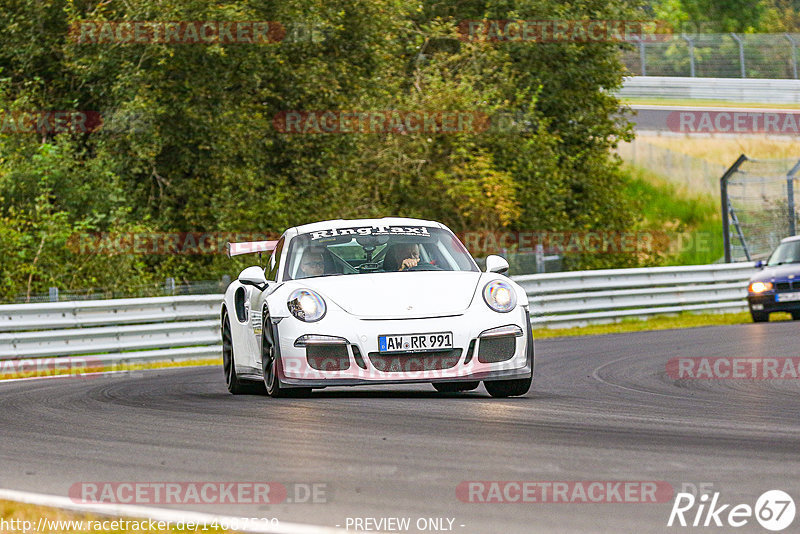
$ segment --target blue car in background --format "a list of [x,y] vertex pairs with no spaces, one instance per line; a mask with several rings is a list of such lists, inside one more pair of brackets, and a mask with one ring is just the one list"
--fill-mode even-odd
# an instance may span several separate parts
[[748,301],[751,314],[754,322],[768,322],[770,312],[789,312],[794,320],[800,320],[800,236],[784,238],[765,263],[760,261],[755,264],[763,269],[751,277],[748,287]]

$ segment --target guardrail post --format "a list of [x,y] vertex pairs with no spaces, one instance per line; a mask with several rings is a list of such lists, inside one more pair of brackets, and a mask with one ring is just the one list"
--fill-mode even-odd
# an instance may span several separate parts
[[726,171],[720,179],[721,202],[723,231],[723,239],[725,263],[731,263],[732,259],[731,254],[730,231],[729,224],[729,206],[727,190],[727,182],[731,175],[736,172],[741,164],[748,159],[744,154],[741,154],[734,164]]
[[738,45],[739,49],[740,70],[741,74],[741,78],[746,78],[745,63],[744,53],[743,46],[743,40],[735,33],[731,32],[731,35]]
[[784,37],[790,42],[792,63],[793,77],[794,79],[798,79],[797,56],[797,43],[791,35],[785,32]]
[[646,60],[645,45],[644,41],[637,36],[634,37],[638,41],[641,69],[641,76],[647,76],[646,69]]
[[536,245],[535,253],[536,273],[545,273],[545,262],[543,245],[541,243]]
[[52,302],[58,302],[59,300],[59,291],[57,287],[50,287],[49,290],[49,301]]
[[693,40],[684,33],[682,33],[681,36],[687,43],[689,48],[690,68],[690,76],[695,78],[695,66],[694,47]]
[[175,279],[172,277],[167,277],[165,283],[165,291],[167,294],[174,295],[175,291]]

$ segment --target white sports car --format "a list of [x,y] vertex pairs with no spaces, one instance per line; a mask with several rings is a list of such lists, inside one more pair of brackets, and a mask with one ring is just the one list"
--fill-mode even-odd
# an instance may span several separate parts
[[272,251],[267,267],[247,267],[226,290],[221,310],[224,373],[229,392],[236,394],[265,389],[270,396],[303,395],[318,387],[430,382],[440,393],[474,390],[481,380],[492,397],[522,396],[529,390],[533,376],[534,352],[526,292],[504,275],[509,264],[500,256],[488,256],[483,274],[458,238],[444,225],[430,221],[400,218],[325,221],[287,229],[278,241],[229,244],[229,255]]

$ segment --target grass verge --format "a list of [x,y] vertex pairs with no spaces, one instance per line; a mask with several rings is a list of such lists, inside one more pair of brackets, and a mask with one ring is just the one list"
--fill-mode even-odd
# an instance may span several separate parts
[[[660,136],[639,136],[638,140],[682,154],[705,160],[710,163],[729,167],[742,153],[754,159],[797,159],[800,155],[800,139],[778,139],[765,136],[757,137],[707,137],[703,138]],[[640,153],[647,154],[643,149]]]
[[619,99],[623,104],[636,105],[671,106],[681,106],[700,107],[707,106],[731,108],[785,109],[789,110],[800,109],[800,104],[761,103],[757,102],[743,103],[709,99],[672,99],[650,98],[637,98],[629,97]]
[[[690,328],[719,325],[743,324],[752,322],[749,312],[717,314],[713,313],[705,314],[686,313],[664,316],[659,316],[644,320],[635,318],[625,319],[620,322],[608,324],[592,325],[581,327],[550,329],[552,328],[533,328],[534,338],[548,338],[572,336],[597,335],[643,331]],[[773,313],[770,317],[771,321],[791,320],[791,316],[787,313]]]
[[639,228],[643,230],[656,229],[666,232],[671,238],[667,249],[658,251],[657,265],[692,265],[711,264],[723,256],[722,228],[717,201],[710,196],[679,189],[676,185],[652,171],[627,164],[623,167],[628,177],[625,188],[625,194],[635,202]]

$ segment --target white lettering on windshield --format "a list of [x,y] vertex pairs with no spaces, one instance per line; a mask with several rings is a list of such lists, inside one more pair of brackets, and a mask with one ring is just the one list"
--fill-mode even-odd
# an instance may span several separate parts
[[426,237],[431,237],[427,227],[408,227],[380,225],[370,227],[348,228],[317,231],[311,233],[311,240],[315,240],[340,236],[349,235],[411,235]]

